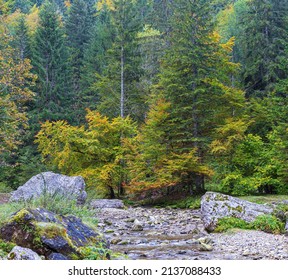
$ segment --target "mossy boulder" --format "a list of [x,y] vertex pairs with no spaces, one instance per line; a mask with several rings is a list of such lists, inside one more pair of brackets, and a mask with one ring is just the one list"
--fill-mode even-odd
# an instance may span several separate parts
[[25,208],[12,215],[10,219],[0,230],[0,238],[7,242],[12,242],[20,246],[31,249],[37,253],[37,254],[45,256],[46,259],[51,259],[50,256],[56,253],[61,255],[68,259],[82,259],[83,257],[81,252],[84,246],[93,246],[108,249],[108,244],[105,238],[93,229],[82,223],[81,219],[71,215],[67,216],[57,215],[45,209],[41,208],[33,209]]
[[219,193],[212,192],[208,192],[201,198],[201,210],[202,218],[204,225],[205,229],[209,231],[214,231],[217,226],[218,220],[222,218],[229,217],[238,218],[243,220],[248,223],[253,222],[256,218],[261,215],[271,215],[274,209],[272,206],[258,204],[239,199],[231,196]]

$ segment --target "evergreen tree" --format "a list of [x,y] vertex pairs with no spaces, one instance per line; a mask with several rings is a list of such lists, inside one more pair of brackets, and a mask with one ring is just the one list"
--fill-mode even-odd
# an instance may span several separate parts
[[71,67],[72,75],[72,80],[73,88],[76,93],[82,90],[80,86],[80,71],[82,67],[85,47],[86,47],[89,40],[90,34],[90,29],[94,20],[91,16],[90,10],[88,6],[84,0],[74,0],[69,10],[68,17],[66,23],[66,33],[68,37],[67,43],[69,48],[70,63]]
[[27,58],[31,59],[31,46],[30,39],[28,33],[28,27],[27,25],[25,16],[21,16],[16,25],[14,39],[12,44],[15,49],[19,51],[19,57],[22,61]]
[[101,103],[99,107],[100,111],[110,116],[119,116],[124,117],[129,115],[135,119],[141,120],[144,116],[143,107],[144,102],[142,93],[138,86],[141,77],[140,58],[137,36],[138,32],[142,29],[142,23],[139,19],[139,15],[134,2],[130,0],[118,0],[114,2],[114,7],[110,10],[112,19],[112,23],[115,29],[115,33],[116,35],[111,48],[107,53],[107,66],[101,76],[97,74],[98,78],[94,85],[96,90],[99,92]]
[[[219,41],[219,36],[213,32],[213,13],[205,1],[201,0],[192,3],[182,0],[174,3],[171,7],[173,10],[170,22],[171,26],[170,40],[171,44],[167,51],[162,63],[160,78],[158,89],[171,104],[169,125],[170,131],[171,146],[176,154],[182,154],[189,153],[193,148],[196,152],[196,156],[200,159],[200,163],[204,164],[207,153],[207,146],[213,136],[213,132],[216,127],[222,123],[225,118],[237,114],[237,108],[235,100],[240,99],[242,93],[231,86],[230,74],[235,70],[233,65],[230,61],[229,53],[232,47],[232,42],[227,42],[229,44],[220,46]],[[204,188],[204,175],[191,172],[186,174],[186,183],[190,186],[191,190],[198,192],[203,192]]]
[[35,104],[35,111],[33,115],[38,121],[49,119],[51,120],[64,119],[71,117],[66,109],[71,103],[73,101],[70,92],[68,85],[67,54],[65,47],[65,43],[64,34],[61,21],[55,4],[49,2],[45,2],[40,11],[40,21],[35,34],[34,45],[33,62],[35,71],[38,76],[37,93]]
[[86,48],[84,52],[83,65],[81,68],[81,75],[80,86],[82,90],[79,97],[84,107],[87,108],[95,109],[99,102],[100,97],[98,92],[95,88],[94,85],[98,78],[97,76],[103,75],[104,70],[108,65],[108,50],[112,48],[112,45],[115,38],[115,28],[112,23],[111,18],[111,14],[108,9],[107,5],[103,5],[101,9],[96,16],[95,23],[92,29],[89,37],[89,41]]
[[243,81],[247,92],[247,96],[256,96],[263,97],[274,90],[277,83],[283,80],[287,79],[287,75],[288,71],[286,62],[288,57],[287,41],[288,29],[288,2],[276,0],[253,0],[247,1],[248,9],[242,15],[240,24],[242,32],[239,37],[243,54],[243,58],[241,62],[243,66]]

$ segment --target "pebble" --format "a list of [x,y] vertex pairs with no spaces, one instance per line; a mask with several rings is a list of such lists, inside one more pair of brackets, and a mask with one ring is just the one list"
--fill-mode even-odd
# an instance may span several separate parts
[[[224,233],[214,233],[208,234],[204,229],[201,219],[201,214],[199,210],[186,209],[181,211],[180,209],[148,208],[136,207],[128,209],[104,209],[97,214],[100,229],[104,232],[111,229],[116,231],[111,234],[106,233],[107,237],[112,236],[111,247],[121,253],[125,250],[129,258],[136,259],[142,258],[151,259],[157,259],[190,260],[194,259],[205,260],[222,260],[272,259],[288,260],[288,237],[284,235],[275,235],[259,231],[251,230],[235,230]],[[127,245],[123,249],[120,245]],[[133,230],[134,227],[138,227],[138,230]],[[110,221],[112,225],[108,225]]]

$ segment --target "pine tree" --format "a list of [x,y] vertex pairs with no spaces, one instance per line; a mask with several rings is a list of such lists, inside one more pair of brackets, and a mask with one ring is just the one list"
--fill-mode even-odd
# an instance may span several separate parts
[[240,34],[240,42],[243,53],[243,60],[239,62],[243,63],[243,81],[247,92],[247,96],[256,96],[263,97],[274,90],[277,83],[283,80],[287,79],[287,75],[288,71],[286,62],[288,57],[287,41],[288,29],[288,1],[257,0],[247,1],[248,9],[242,15],[240,26],[242,25],[242,34]]
[[61,21],[55,4],[49,2],[45,2],[40,11],[40,21],[35,34],[33,54],[33,62],[35,71],[38,76],[37,92],[34,117],[38,120],[52,119],[53,120],[71,118],[65,109],[70,105],[72,101],[68,84],[67,57],[67,53],[65,47],[65,41],[63,29],[61,26]]
[[19,51],[19,57],[22,61],[27,58],[31,59],[31,45],[30,38],[28,34],[28,27],[27,25],[25,16],[21,16],[17,23],[17,25],[15,29],[15,33],[13,42],[12,44],[15,49]]
[[93,19],[91,14],[90,9],[84,0],[77,0],[73,1],[68,13],[68,17],[65,24],[66,28],[66,33],[68,37],[67,42],[69,49],[69,57],[71,68],[72,74],[72,78],[73,90],[77,93],[82,90],[80,86],[80,76],[81,70],[83,63],[84,51],[86,47],[89,40],[90,34],[90,30],[93,23]]
[[144,115],[143,110],[143,94],[142,96],[138,86],[141,75],[140,59],[137,36],[138,32],[142,29],[142,23],[139,18],[136,7],[133,1],[129,0],[118,0],[114,2],[113,9],[110,10],[112,19],[112,23],[115,29],[115,38],[113,41],[112,47],[107,52],[107,63],[108,65],[102,75],[97,75],[98,79],[95,83],[95,89],[99,92],[101,103],[98,108],[99,108],[101,112],[110,116],[119,116],[124,117],[128,115],[138,120],[143,119]]
[[[167,50],[161,66],[160,80],[157,86],[158,90],[171,104],[169,125],[170,131],[171,145],[175,153],[180,154],[188,153],[194,149],[201,164],[204,164],[207,153],[207,146],[213,136],[214,129],[219,125],[229,116],[237,114],[237,105],[234,109],[235,101],[243,94],[238,90],[233,88],[231,84],[230,76],[235,70],[235,66],[230,61],[230,53],[233,41],[221,46],[219,42],[219,36],[213,32],[213,13],[205,1],[200,0],[193,2],[181,1],[174,2],[171,7],[173,12],[170,20],[171,28],[170,39],[171,45]],[[203,192],[204,188],[204,175],[191,172],[187,174],[186,182],[194,192]]]
[[82,91],[80,93],[80,97],[81,101],[85,108],[95,109],[99,102],[100,97],[98,92],[93,86],[97,80],[99,76],[103,75],[104,70],[108,65],[107,53],[110,48],[111,50],[115,35],[115,28],[111,21],[111,14],[108,9],[107,5],[103,5],[101,9],[96,16],[95,23],[92,29],[89,37],[89,41],[86,48],[84,52],[83,65],[81,68],[81,78],[80,82]]

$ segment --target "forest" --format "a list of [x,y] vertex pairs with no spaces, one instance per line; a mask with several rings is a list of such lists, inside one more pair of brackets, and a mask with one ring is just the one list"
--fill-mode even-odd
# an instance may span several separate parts
[[288,194],[288,1],[273,0],[46,0],[0,0],[0,192],[7,192],[17,188],[38,173],[48,170],[67,175],[81,175],[85,180],[88,190],[97,197],[115,198],[131,194],[138,196],[156,193],[163,197],[173,193],[195,196],[209,190],[234,195],[277,194]]

